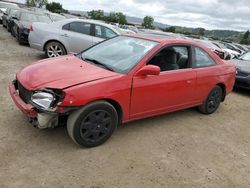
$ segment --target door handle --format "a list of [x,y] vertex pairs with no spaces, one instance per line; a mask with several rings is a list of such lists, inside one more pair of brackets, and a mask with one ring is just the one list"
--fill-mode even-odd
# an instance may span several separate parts
[[63,34],[60,36],[68,37],[68,34]]

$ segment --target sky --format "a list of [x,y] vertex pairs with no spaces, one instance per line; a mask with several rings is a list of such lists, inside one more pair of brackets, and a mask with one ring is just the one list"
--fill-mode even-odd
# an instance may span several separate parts
[[[113,11],[125,13],[128,16],[133,16],[142,18],[148,15],[153,17],[155,21],[170,25],[178,26],[195,27],[202,27],[206,29],[227,29],[232,30],[245,31],[250,29],[250,0],[54,0],[61,3],[65,9],[71,10],[75,10],[88,11],[95,9],[101,9],[107,12]],[[17,0],[20,2],[24,2],[24,0]]]

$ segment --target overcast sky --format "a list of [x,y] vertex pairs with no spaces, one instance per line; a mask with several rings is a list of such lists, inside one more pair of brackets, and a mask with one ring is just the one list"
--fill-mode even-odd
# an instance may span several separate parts
[[142,18],[147,15],[153,16],[156,21],[171,25],[183,26],[192,27],[203,27],[207,29],[221,29],[242,30],[244,31],[250,29],[250,0],[54,0],[61,3],[65,9],[74,10],[81,10],[88,11],[94,9],[101,9],[106,12],[115,11],[119,11],[124,13],[129,16],[141,17]]

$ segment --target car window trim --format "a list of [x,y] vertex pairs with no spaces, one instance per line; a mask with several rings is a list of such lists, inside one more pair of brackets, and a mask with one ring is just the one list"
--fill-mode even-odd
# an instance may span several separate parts
[[[69,29],[61,29],[63,30],[75,33],[82,34],[83,35],[92,36],[91,33],[91,23],[78,21],[72,21],[74,22],[70,22],[62,26],[62,27],[68,24],[69,24]],[[74,23],[77,22],[85,24],[90,24],[90,33],[88,34],[83,33],[70,30],[70,24],[73,23]]]
[[169,72],[176,71],[180,70],[193,69],[193,64],[192,66],[193,58],[192,45],[190,44],[180,43],[176,43],[174,44],[168,44],[162,47],[155,52],[154,55],[153,55],[147,60],[145,65],[149,65],[147,64],[161,51],[165,48],[171,47],[175,46],[173,47],[187,47],[188,49],[188,68],[184,69],[172,70],[165,71],[161,71],[160,73]]
[[105,39],[105,40],[110,39],[110,38],[105,38],[96,36],[96,26],[98,26],[106,28],[110,30],[115,34],[117,35],[113,37],[110,37],[113,38],[120,35],[116,34],[118,33],[116,32],[112,29],[106,26],[105,26],[98,24],[92,24],[94,25],[93,34],[94,37]]

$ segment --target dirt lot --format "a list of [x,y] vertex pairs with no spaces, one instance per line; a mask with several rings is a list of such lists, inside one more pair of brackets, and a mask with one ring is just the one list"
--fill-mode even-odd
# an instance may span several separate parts
[[16,71],[29,64],[44,57],[42,53],[25,46],[20,46],[0,25],[0,32],[0,163],[0,187],[82,187],[86,188],[109,187],[198,187],[250,187],[250,92],[238,90],[233,92],[226,100],[215,114],[206,117],[193,109],[130,123],[118,129],[108,142],[102,146],[91,149],[80,148],[70,140],[65,127],[48,130],[40,130],[33,128],[22,114],[15,106],[9,97],[7,85],[14,77]]

